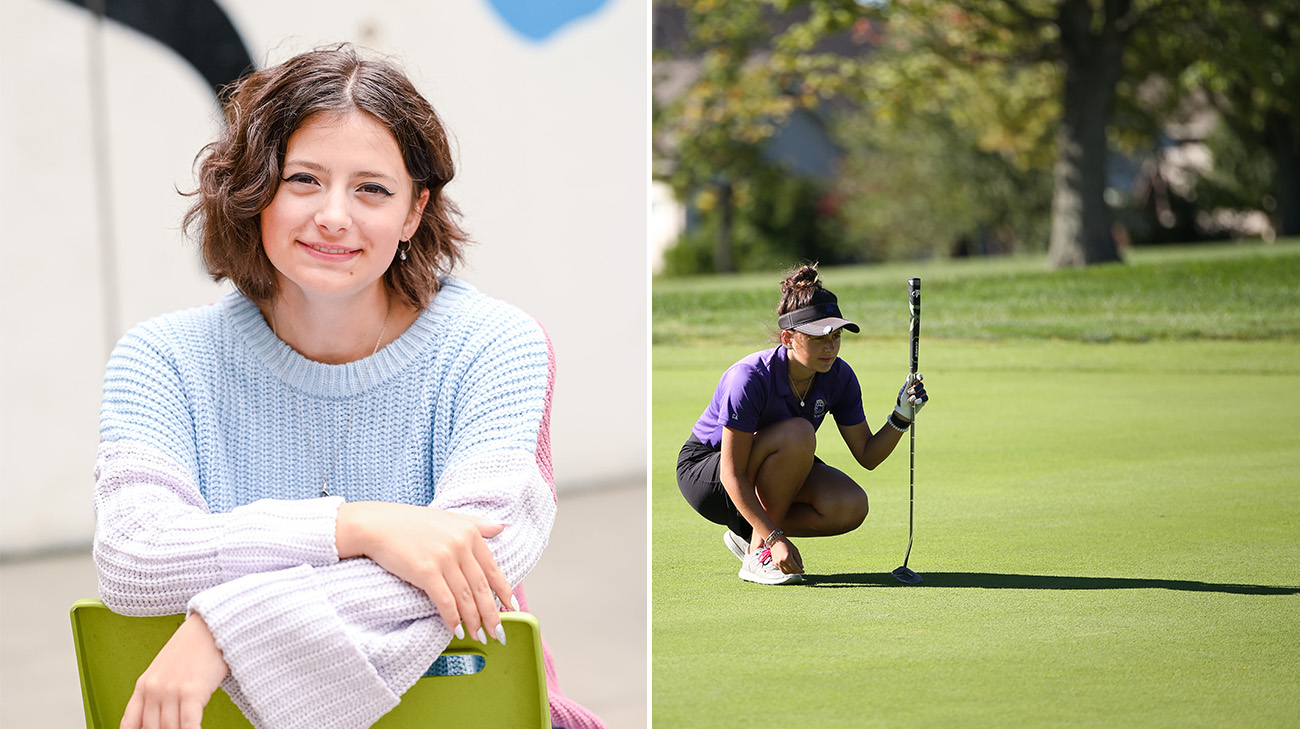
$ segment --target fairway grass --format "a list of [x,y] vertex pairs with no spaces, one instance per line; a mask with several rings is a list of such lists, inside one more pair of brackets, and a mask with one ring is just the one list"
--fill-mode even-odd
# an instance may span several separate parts
[[[923,279],[924,335],[965,339],[1054,338],[1094,342],[1175,339],[1300,339],[1300,239],[1270,245],[1256,244],[1204,246],[1133,252],[1129,262],[1047,273],[1042,257],[948,260],[822,269],[823,277],[866,332],[902,336],[906,330],[897,326],[898,302],[905,301],[904,279],[915,275]],[[655,281],[653,296],[654,344],[740,344],[770,328],[781,272],[730,277],[698,277]]]
[[[653,714],[655,727],[783,726],[787,727],[1295,727],[1300,713],[1300,342],[1289,336],[1237,336],[1248,316],[1232,315],[1222,334],[1094,343],[1086,337],[922,338],[920,363],[933,399],[919,420],[916,438],[916,541],[910,564],[926,581],[915,587],[891,579],[907,545],[908,465],[906,437],[892,457],[871,473],[855,466],[831,423],[821,428],[818,455],[856,477],[870,497],[872,511],[862,529],[842,537],[798,540],[810,577],[802,586],[768,587],[743,583],[716,527],[693,513],[677,491],[673,472],[677,451],[727,365],[762,346],[761,337],[701,348],[673,336],[653,347]],[[879,428],[907,369],[905,339],[845,336],[842,356],[860,376],[868,422]],[[905,328],[906,306],[890,315]],[[890,283],[903,301],[901,277]],[[841,294],[847,314],[858,308]]]

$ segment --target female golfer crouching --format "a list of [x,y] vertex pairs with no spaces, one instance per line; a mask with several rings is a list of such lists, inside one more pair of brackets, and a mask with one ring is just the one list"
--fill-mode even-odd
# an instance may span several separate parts
[[842,437],[859,464],[870,471],[887,458],[928,398],[919,374],[907,377],[885,426],[873,434],[865,419],[859,384],[850,366],[838,357],[842,329],[858,333],[859,326],[842,318],[835,295],[823,287],[814,266],[803,266],[783,281],[779,312],[780,346],[744,357],[723,374],[712,398],[680,452],[676,471],[680,490],[692,507],[708,520],[728,527],[723,542],[742,563],[739,577],[759,584],[783,584],[802,580],[803,559],[789,537],[838,535],[859,527],[869,511],[866,493],[851,477],[815,457],[816,432],[828,412],[833,415]]

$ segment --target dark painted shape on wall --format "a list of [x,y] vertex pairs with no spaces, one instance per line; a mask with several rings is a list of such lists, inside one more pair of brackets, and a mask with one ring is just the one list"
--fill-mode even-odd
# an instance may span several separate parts
[[158,41],[178,54],[206,80],[216,96],[222,88],[255,68],[254,63],[243,41],[230,18],[215,0],[64,0],[71,4],[93,12],[101,3],[106,17]]

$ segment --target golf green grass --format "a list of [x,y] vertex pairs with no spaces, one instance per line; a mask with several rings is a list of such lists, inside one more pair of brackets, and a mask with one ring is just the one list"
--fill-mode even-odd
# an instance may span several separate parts
[[[923,277],[927,322],[939,317],[945,289],[979,290],[990,281],[1016,281],[1014,301],[1039,299],[1034,325],[998,335],[989,325],[999,308],[994,292],[959,315],[966,323],[921,339],[920,357],[932,399],[916,431],[916,539],[910,563],[926,582],[908,587],[891,579],[907,545],[908,461],[906,437],[890,459],[870,473],[854,465],[831,423],[821,429],[818,455],[856,477],[870,495],[871,513],[862,528],[842,537],[798,540],[810,578],[800,586],[765,587],[741,582],[718,528],[694,514],[677,491],[673,471],[677,450],[726,366],[763,345],[763,331],[726,331],[718,344],[696,335],[659,338],[653,350],[653,714],[655,727],[716,727],[746,724],[798,727],[1291,727],[1300,711],[1300,336],[1258,318],[1253,308],[1290,307],[1274,320],[1296,322],[1298,276],[1277,278],[1300,260],[1292,246],[1170,252],[1096,274],[1068,272],[1075,284],[1020,261],[925,264],[886,270],[877,301],[843,295],[838,280],[873,281],[878,269],[828,271],[824,276],[848,313],[873,310],[874,335],[846,336],[841,355],[859,374],[869,423],[879,427],[907,370],[905,275]],[[1068,293],[1075,286],[1134,292],[1137,299],[1175,288],[1189,269],[1203,271],[1164,331],[1150,311],[1147,334],[1132,338],[1076,321],[1105,319]],[[690,308],[674,297],[752,296],[774,304],[774,275],[744,283],[729,280],[656,283],[654,317]],[[1183,309],[1214,326],[1189,325]]]

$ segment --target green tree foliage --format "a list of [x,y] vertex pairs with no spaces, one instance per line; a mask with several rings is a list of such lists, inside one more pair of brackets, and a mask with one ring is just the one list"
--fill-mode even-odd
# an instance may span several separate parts
[[881,45],[868,61],[846,70],[843,59],[818,58],[813,45],[816,34],[792,29],[779,52],[803,57],[803,69],[823,69],[836,80],[828,89],[857,101],[864,113],[850,115],[840,127],[840,139],[849,152],[838,191],[845,228],[871,260],[919,255],[1045,249],[1050,218],[1052,135],[1059,113],[1059,74],[1052,64],[1026,62],[1017,55],[1034,55],[1006,28],[967,41],[979,50],[978,58],[960,58],[950,45],[964,33],[990,31],[984,23],[972,26],[963,13],[926,4],[913,9],[895,2],[888,13],[875,14],[854,2],[817,3],[810,25],[822,33],[847,23],[854,33],[877,32]]
[[[789,174],[767,165],[734,185],[732,194],[735,210],[730,238],[733,268],[736,272],[770,270],[788,267],[793,261],[802,260],[836,263],[857,255],[857,250],[846,250],[843,243],[845,237],[838,224],[838,218],[821,210],[827,201],[826,191],[817,182]],[[700,225],[683,235],[665,255],[664,275],[685,275],[719,270],[715,258],[720,216],[710,214],[718,202],[709,189],[696,195],[695,204],[703,213]]]
[[1277,212],[1277,205],[1273,195],[1275,167],[1266,147],[1246,144],[1233,126],[1224,125],[1217,128],[1205,142],[1214,160],[1213,167],[1199,176],[1194,188],[1195,201],[1204,209],[1211,210],[1218,208],[1241,210],[1261,210],[1271,213]]
[[842,124],[841,137],[848,151],[838,190],[839,212],[849,240],[857,243],[859,258],[881,260],[927,255],[964,255],[984,253],[1006,253],[1045,248],[1050,217],[1051,175],[1047,170],[1020,167],[1000,151],[984,151],[978,143],[943,114],[912,114],[887,125],[867,116],[856,116]]
[[1280,235],[1300,235],[1300,52],[1300,0],[1208,0],[1180,7],[1163,27],[1144,27],[1136,39],[1148,51],[1134,60],[1133,77],[1159,77],[1169,82],[1169,93],[1141,98],[1141,86],[1121,86],[1121,94],[1138,107],[1153,107],[1156,114],[1177,115],[1179,104],[1190,94],[1216,109],[1224,124],[1208,142],[1216,153],[1213,168],[1197,187],[1213,197],[1203,202],[1264,210],[1274,215],[1274,225]]
[[795,104],[776,79],[763,71],[756,53],[768,43],[772,31],[764,4],[750,0],[678,0],[687,13],[687,25],[691,33],[688,52],[697,57],[693,67],[695,77],[686,89],[664,108],[656,108],[654,115],[654,143],[656,176],[670,183],[677,197],[707,214],[715,244],[711,255],[694,259],[711,262],[714,271],[735,271],[732,241],[735,224],[737,187],[747,188],[748,182],[767,169],[760,152],[762,142],[771,137]]
[[[656,122],[656,139],[674,140],[677,166],[668,177],[680,192],[713,186],[722,233],[728,232],[734,183],[762,164],[755,145],[768,137],[793,109],[849,100],[871,115],[876,128],[845,124],[857,136],[843,140],[852,149],[842,207],[853,239],[873,245],[870,256],[892,255],[905,247],[908,223],[927,247],[960,230],[1010,230],[1018,246],[1044,237],[1033,216],[1043,214],[1038,187],[1050,173],[1049,259],[1056,268],[1119,260],[1105,194],[1110,146],[1118,142],[1140,149],[1159,129],[1171,107],[1159,109],[1139,92],[1154,75],[1171,79],[1170,105],[1194,88],[1210,95],[1246,148],[1270,148],[1278,214],[1300,216],[1300,158],[1293,102],[1298,99],[1300,0],[811,0],[675,0],[687,9],[705,52],[700,81]],[[867,58],[848,56],[826,47],[826,39],[845,33],[871,35],[880,48]],[[920,224],[923,211],[945,210],[949,220]],[[882,167],[891,167],[897,186],[879,188]],[[803,21],[775,26],[772,17],[803,17]],[[868,208],[872,193],[879,202],[896,210]],[[1000,189],[1010,198],[991,198]]]
[[[1055,66],[1046,61],[1044,48],[1056,37],[1050,25],[1019,36],[1013,24],[1003,26],[961,8],[962,3],[904,0],[875,4],[843,0],[786,0],[781,6],[807,5],[811,15],[808,21],[790,29],[778,39],[771,67],[801,79],[804,101],[840,96],[856,101],[880,124],[904,123],[916,116],[946,117],[955,131],[975,141],[981,151],[996,152],[1022,167],[1049,167],[1053,156],[1052,134],[1060,115],[1060,77]],[[846,59],[816,48],[822,35],[845,31],[873,34],[881,45],[876,53],[862,59]]]
[[974,137],[983,151],[998,151],[1026,167],[1039,167],[1051,149],[1053,188],[1049,258],[1055,267],[1064,267],[1119,260],[1110,231],[1110,215],[1104,199],[1108,147],[1107,127],[1134,28],[1153,21],[1175,4],[1174,0],[897,0],[868,7],[852,0],[803,0],[824,9],[823,15],[878,13],[886,22],[886,39],[893,51],[885,64],[875,58],[866,70],[863,88],[874,109],[886,119],[916,113],[947,113],[957,129]]

